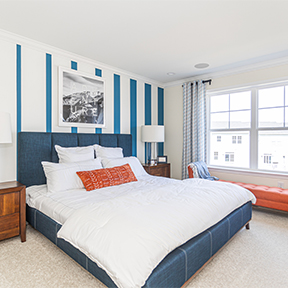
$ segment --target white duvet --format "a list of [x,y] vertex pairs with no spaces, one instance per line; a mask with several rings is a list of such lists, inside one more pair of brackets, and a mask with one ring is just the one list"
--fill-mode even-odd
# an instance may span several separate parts
[[[254,203],[256,199],[251,192],[239,186],[230,183],[211,181],[199,179],[188,179],[183,181],[169,181],[155,187],[151,185],[143,185],[137,190],[128,189],[130,193],[123,193],[115,198],[107,198],[77,210],[69,216],[58,233],[58,237],[63,238],[80,250],[105,270],[118,287],[141,287],[154,269],[166,255],[177,247],[218,222],[234,210],[250,200]],[[127,183],[119,186],[124,190]]]

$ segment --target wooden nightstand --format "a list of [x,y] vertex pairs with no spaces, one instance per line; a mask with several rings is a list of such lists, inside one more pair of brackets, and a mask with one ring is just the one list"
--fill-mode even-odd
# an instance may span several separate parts
[[12,181],[10,182],[6,182],[0,183],[0,240],[16,236],[20,234],[21,239],[22,243],[26,241],[26,186],[16,181]]
[[143,164],[143,166],[146,172],[151,175],[156,176],[161,176],[170,178],[170,163],[160,163],[157,165],[151,166],[147,164]]

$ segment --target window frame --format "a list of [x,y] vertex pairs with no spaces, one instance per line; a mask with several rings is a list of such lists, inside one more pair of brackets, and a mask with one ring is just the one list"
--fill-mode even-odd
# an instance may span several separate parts
[[[282,81],[256,84],[252,84],[248,86],[237,87],[229,89],[207,90],[207,108],[206,112],[207,118],[207,154],[206,154],[208,166],[212,168],[223,170],[228,169],[232,169],[236,171],[251,171],[263,173],[267,174],[288,175],[288,172],[275,170],[258,169],[258,135],[259,131],[288,131],[288,125],[285,127],[257,127],[258,113],[258,105],[259,99],[258,94],[258,90],[262,89],[271,88],[282,86],[288,86],[288,80],[286,79]],[[251,91],[251,124],[250,128],[216,129],[210,129],[210,122],[211,106],[210,102],[211,97],[216,96],[227,94],[240,93],[240,92]],[[247,168],[232,166],[227,165],[223,166],[213,164],[209,164],[210,162],[210,132],[219,132],[235,132],[248,131],[250,135],[249,164],[249,168]],[[284,111],[288,103],[285,103],[285,87],[284,90]],[[284,120],[284,126],[285,124],[285,118]],[[236,143],[238,143],[237,138]],[[288,115],[285,116],[288,118]]]

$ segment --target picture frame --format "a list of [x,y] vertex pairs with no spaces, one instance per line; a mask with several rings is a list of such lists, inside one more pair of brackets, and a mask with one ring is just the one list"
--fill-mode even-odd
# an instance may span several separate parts
[[167,163],[167,156],[157,156],[157,162],[160,163]]
[[105,80],[101,77],[90,75],[74,70],[59,67],[59,126],[80,127],[105,128]]

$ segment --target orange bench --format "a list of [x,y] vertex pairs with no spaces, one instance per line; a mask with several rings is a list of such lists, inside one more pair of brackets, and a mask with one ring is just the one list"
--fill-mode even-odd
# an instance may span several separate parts
[[276,187],[272,187],[260,185],[250,184],[239,182],[228,181],[220,180],[220,181],[233,183],[243,187],[251,191],[255,196],[257,200],[255,204],[256,206],[260,206],[274,209],[286,211],[288,212],[288,189],[284,189]]
[[[252,192],[255,196],[257,200],[255,204],[254,205],[280,210],[288,212],[288,189],[284,189],[276,187],[271,187],[260,185],[243,183],[241,182],[234,182],[232,181],[218,180],[224,182],[229,182],[235,184],[236,184],[245,188]],[[188,167],[189,178],[193,178],[193,173],[192,168]]]

